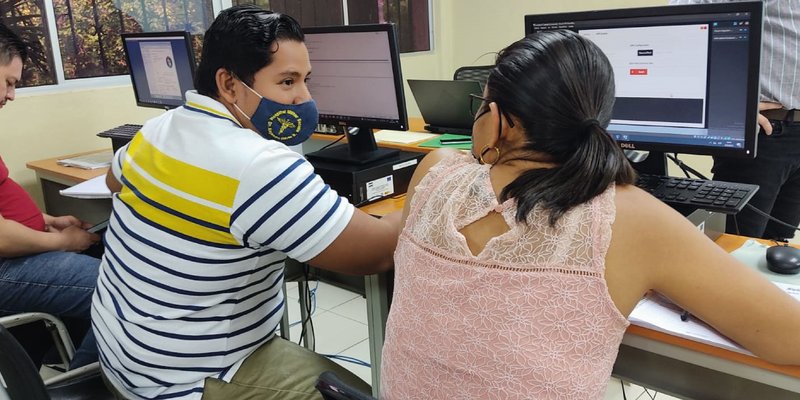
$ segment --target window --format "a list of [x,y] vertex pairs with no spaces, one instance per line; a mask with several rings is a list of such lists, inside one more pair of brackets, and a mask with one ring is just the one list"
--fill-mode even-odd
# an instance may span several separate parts
[[[33,44],[29,60],[25,68],[21,87],[45,85],[75,79],[128,74],[120,34],[128,32],[175,31],[189,31],[195,38],[196,59],[199,59],[199,50],[202,44],[202,34],[210,25],[214,17],[211,0],[52,0],[52,18],[55,22],[56,35],[52,35],[49,29],[47,5],[51,3],[43,0],[0,0],[0,20],[23,37],[26,42]],[[51,46],[53,38],[58,41],[58,47]]]
[[187,31],[196,35],[201,35],[213,21],[213,11],[209,0],[158,1],[132,0],[54,0],[53,3],[64,75],[68,79],[126,74],[127,72],[120,34],[133,32]]
[[[430,49],[429,0],[233,0],[233,4],[254,4],[263,8],[291,15],[299,21],[302,26],[314,26],[350,24],[384,23],[391,22],[395,23],[397,27],[399,44],[401,52],[425,51]],[[345,1],[347,8],[347,20],[345,21],[344,11]]]
[[23,75],[19,87],[46,85],[56,83],[56,78],[53,55],[49,50],[51,46],[49,30],[42,0],[14,0],[10,1],[0,0],[0,21],[13,30],[31,47],[29,58],[23,71]]
[[91,78],[127,74],[120,34],[126,32],[189,31],[194,38],[196,60],[199,60],[203,32],[209,27],[221,4],[255,4],[261,7],[292,15],[304,26],[312,26],[393,22],[397,25],[400,52],[409,52],[430,50],[429,0],[0,0],[0,20],[21,36],[31,47],[19,87],[26,87],[61,84],[81,78]]

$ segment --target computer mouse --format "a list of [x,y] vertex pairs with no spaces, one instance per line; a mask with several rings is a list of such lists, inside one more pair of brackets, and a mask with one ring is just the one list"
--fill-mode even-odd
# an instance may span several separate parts
[[800,272],[800,249],[786,245],[777,245],[768,248],[766,252],[766,259],[768,270],[781,274],[796,274]]

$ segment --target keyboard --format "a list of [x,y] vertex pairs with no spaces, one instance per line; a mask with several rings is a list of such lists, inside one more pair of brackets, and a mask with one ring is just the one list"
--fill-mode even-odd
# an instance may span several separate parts
[[707,180],[644,174],[640,174],[635,185],[674,208],[683,208],[690,207],[728,214],[738,213],[747,203],[759,189],[758,185]]
[[99,133],[98,132],[97,136],[102,137],[122,139],[130,139],[141,129],[142,125],[132,124],[124,124]]

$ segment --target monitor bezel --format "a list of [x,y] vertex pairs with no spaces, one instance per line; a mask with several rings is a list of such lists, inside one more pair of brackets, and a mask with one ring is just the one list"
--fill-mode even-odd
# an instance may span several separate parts
[[167,31],[165,32],[147,32],[125,33],[121,33],[122,46],[125,54],[126,64],[132,87],[135,97],[137,106],[143,107],[163,109],[177,108],[181,105],[176,106],[146,102],[141,100],[139,91],[137,89],[136,83],[134,75],[130,69],[131,61],[126,39],[129,38],[137,39],[142,38],[172,38],[182,36],[187,50],[188,60],[190,67],[192,79],[192,86],[194,86],[197,65],[196,65],[190,32],[186,31]]
[[[311,34],[340,33],[375,32],[387,32],[390,46],[390,53],[399,121],[396,122],[384,119],[376,119],[366,122],[358,120],[356,116],[338,116],[338,118],[320,116],[319,120],[320,124],[329,124],[343,126],[367,126],[371,128],[380,129],[408,130],[408,120],[399,50],[395,26],[392,22],[383,24],[367,24],[324,26],[303,28],[304,35]],[[311,78],[313,81],[313,69]]]
[[746,115],[753,116],[745,119],[744,148],[717,147],[683,144],[673,144],[638,142],[617,140],[623,149],[656,151],[671,153],[685,153],[724,157],[755,158],[757,150],[757,138],[759,130],[757,122],[759,95],[759,89],[763,7],[761,2],[735,2],[733,3],[722,3],[687,5],[662,6],[635,8],[613,9],[592,11],[525,15],[525,36],[533,33],[533,24],[583,21],[680,15],[695,15],[746,12],[751,13],[748,53],[748,73],[746,85],[747,94]]

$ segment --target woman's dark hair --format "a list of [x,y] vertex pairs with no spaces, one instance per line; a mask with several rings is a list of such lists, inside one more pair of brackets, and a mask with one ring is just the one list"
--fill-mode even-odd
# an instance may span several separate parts
[[521,124],[528,139],[521,150],[546,154],[556,167],[526,170],[501,192],[501,199],[515,198],[518,205],[516,219],[523,223],[537,204],[549,213],[549,221],[552,226],[561,216],[575,206],[586,202],[605,191],[611,183],[630,184],[635,180],[635,173],[619,146],[606,131],[615,101],[613,70],[607,58],[597,46],[589,40],[571,31],[560,30],[535,33],[512,44],[500,52],[487,80],[487,98],[497,103],[500,110],[515,117]]
[[20,37],[0,21],[0,65],[7,65],[15,57],[20,57],[24,62],[27,57],[27,46]]
[[298,22],[290,16],[265,10],[251,5],[241,5],[222,10],[205,33],[201,58],[196,75],[195,86],[199,93],[216,99],[219,95],[216,82],[216,73],[218,69],[223,68],[231,72],[246,84],[252,87],[255,73],[271,63],[274,52],[273,43],[280,40],[304,41],[304,35]]

